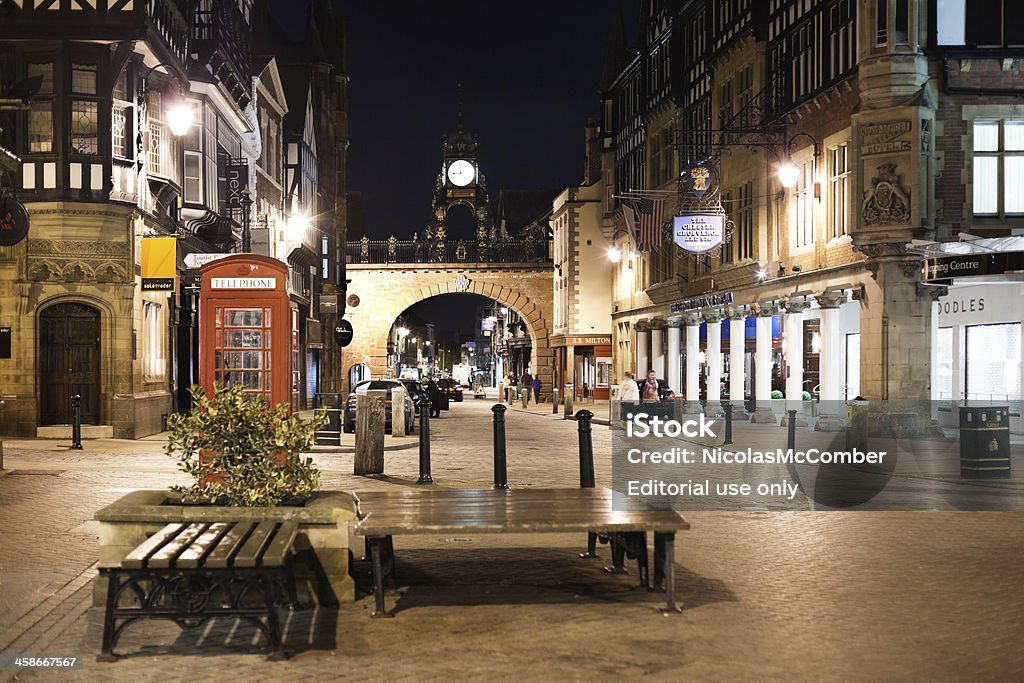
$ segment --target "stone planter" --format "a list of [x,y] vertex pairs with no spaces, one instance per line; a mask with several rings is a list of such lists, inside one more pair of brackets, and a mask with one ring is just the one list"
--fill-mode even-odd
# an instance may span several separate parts
[[[298,521],[300,531],[295,547],[298,552],[312,550],[323,572],[320,580],[321,602],[328,602],[332,596],[323,594],[329,591],[337,603],[354,601],[354,583],[349,573],[349,526],[356,516],[356,503],[350,494],[338,491],[321,491],[313,494],[304,506],[255,508],[179,504],[167,491],[140,490],[126,495],[97,512],[93,518],[100,522],[99,539],[100,544],[99,559],[100,566],[116,566],[132,550],[151,534],[169,523],[181,522]],[[93,588],[93,605],[104,606],[106,595],[106,577],[96,576]]]

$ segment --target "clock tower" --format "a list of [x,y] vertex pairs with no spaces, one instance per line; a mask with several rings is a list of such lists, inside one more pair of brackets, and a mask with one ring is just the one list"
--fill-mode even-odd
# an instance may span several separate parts
[[435,240],[443,240],[450,236],[449,215],[453,208],[459,207],[458,211],[467,211],[472,217],[473,237],[477,243],[484,243],[493,238],[493,227],[489,214],[486,180],[479,167],[477,157],[478,142],[475,135],[465,130],[460,110],[455,131],[444,135],[442,141],[442,165],[436,180],[435,193],[432,202],[432,218],[427,234]]

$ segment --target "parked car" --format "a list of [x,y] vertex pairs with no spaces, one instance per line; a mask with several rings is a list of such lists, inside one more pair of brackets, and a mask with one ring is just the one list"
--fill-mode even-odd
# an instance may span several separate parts
[[428,398],[427,393],[420,382],[412,379],[403,379],[400,380],[405,387],[408,395],[412,399],[414,406],[418,405],[420,400]]
[[[383,390],[387,392],[385,398],[385,433],[391,432],[392,420],[392,389],[402,385],[399,380],[389,379],[374,379],[372,380],[365,380],[357,384],[349,395],[346,404],[343,417],[343,432],[348,433],[355,433],[356,404],[358,396],[365,395],[368,390]],[[413,433],[413,417],[415,412],[412,400],[407,393],[405,399],[403,408],[405,412],[406,435]]]
[[447,391],[449,396],[450,400],[457,402],[463,402],[463,387],[457,383],[454,379],[448,378],[437,380],[438,387],[443,391]]

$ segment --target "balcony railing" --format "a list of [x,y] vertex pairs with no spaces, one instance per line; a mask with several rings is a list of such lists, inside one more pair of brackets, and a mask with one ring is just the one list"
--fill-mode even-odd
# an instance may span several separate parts
[[398,240],[393,237],[386,240],[370,240],[366,238],[356,242],[347,242],[345,248],[346,264],[455,263],[525,263],[549,261],[547,242],[533,239],[513,239],[479,242],[468,240]]

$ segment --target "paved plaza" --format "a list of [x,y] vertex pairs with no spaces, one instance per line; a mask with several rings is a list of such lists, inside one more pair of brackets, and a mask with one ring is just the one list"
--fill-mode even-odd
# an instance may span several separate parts
[[[564,535],[395,539],[400,588],[388,594],[396,619],[372,619],[364,565],[357,565],[363,590],[355,605],[293,612],[285,616],[287,647],[296,653],[287,662],[267,662],[254,628],[225,621],[191,632],[157,621],[130,626],[117,649],[127,657],[114,664],[96,664],[103,613],[91,605],[98,544],[95,511],[135,489],[161,489],[183,481],[157,436],[139,441],[87,440],[80,452],[57,440],[7,440],[0,493],[0,653],[79,655],[85,668],[66,672],[0,670],[0,680],[309,680],[314,677],[383,680],[495,679],[540,680],[880,680],[1024,680],[1024,513],[910,512],[705,512],[685,514],[693,527],[676,540],[676,578],[683,614],[662,616],[660,595],[632,590],[636,575],[605,575],[606,545],[600,561],[577,558],[586,538]],[[512,487],[564,487],[578,484],[577,424],[544,412],[507,411],[509,478]],[[433,476],[438,486],[487,488],[491,483],[490,401],[466,400],[432,422]],[[354,477],[351,448],[317,449],[325,489],[362,490],[416,485],[417,449],[389,439],[384,478]],[[610,484],[610,429],[594,427],[597,485]]]

